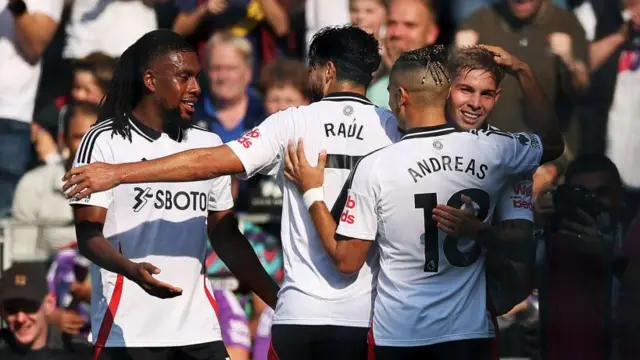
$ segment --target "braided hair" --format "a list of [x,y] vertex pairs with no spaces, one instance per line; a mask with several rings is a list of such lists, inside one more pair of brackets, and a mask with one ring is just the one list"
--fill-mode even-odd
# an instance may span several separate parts
[[113,133],[131,141],[131,131],[129,125],[129,117],[132,111],[142,98],[149,93],[143,82],[143,76],[153,60],[177,52],[192,52],[196,50],[181,36],[171,30],[155,30],[144,35],[124,51],[119,60],[106,94],[101,103],[97,123],[109,120],[113,120]]

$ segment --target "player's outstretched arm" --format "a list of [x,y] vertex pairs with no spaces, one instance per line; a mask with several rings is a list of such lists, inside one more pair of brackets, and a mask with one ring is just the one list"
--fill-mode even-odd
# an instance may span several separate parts
[[74,167],[65,174],[63,189],[67,198],[75,197],[81,199],[95,192],[105,191],[123,183],[160,182],[183,182],[204,180],[214,178],[218,176],[242,173],[244,169],[241,161],[226,144],[215,147],[190,150],[169,156],[157,159],[132,163],[112,164],[97,162],[82,166]]
[[160,269],[148,263],[135,263],[125,258],[104,236],[102,232],[107,210],[103,207],[83,205],[73,205],[77,240],[80,253],[95,264],[104,269],[114,273],[120,274],[135,282],[151,295],[161,298],[172,298],[182,294],[182,290],[171,285],[161,282],[152,276],[160,273]]
[[[337,225],[331,213],[323,201],[314,201],[308,209],[324,248],[335,263],[338,270],[346,274],[356,273],[365,263],[368,251],[371,245],[371,241],[342,237],[336,233]],[[303,196],[308,190],[322,187],[324,180],[324,168],[326,161],[326,156],[324,152],[320,154],[317,167],[312,167],[308,162],[305,155],[303,142],[300,140],[296,149],[293,144],[289,142],[285,163],[285,177],[296,185]]]
[[533,239],[533,224],[525,220],[517,220],[503,221],[500,227],[494,226],[477,219],[473,212],[473,200],[469,197],[462,194],[463,209],[454,208],[440,203],[433,211],[433,218],[437,223],[438,228],[449,235],[459,238],[473,239],[481,246],[493,253],[514,261],[529,264],[535,260],[535,243]]
[[496,62],[501,65],[513,76],[517,79],[523,93],[523,97],[525,102],[526,112],[531,119],[529,123],[533,131],[540,137],[543,148],[543,153],[541,163],[545,163],[554,160],[562,155],[564,151],[564,140],[560,130],[555,108],[550,100],[545,94],[541,86],[529,65],[525,62],[510,54],[500,47],[485,45],[480,46],[494,53]]
[[246,283],[252,291],[258,295],[263,301],[273,309],[275,309],[279,286],[274,280],[266,271],[260,262],[253,248],[249,242],[240,231],[238,225],[238,221],[232,210],[225,210],[223,211],[209,211],[207,223],[207,230],[212,247],[216,252],[220,258],[231,271],[242,283]]

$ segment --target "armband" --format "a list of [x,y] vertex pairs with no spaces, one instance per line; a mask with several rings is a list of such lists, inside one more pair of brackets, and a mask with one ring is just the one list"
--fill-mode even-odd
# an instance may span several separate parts
[[81,221],[75,225],[77,241],[86,241],[94,237],[104,237],[103,232],[103,228],[104,224],[96,222],[86,221]]

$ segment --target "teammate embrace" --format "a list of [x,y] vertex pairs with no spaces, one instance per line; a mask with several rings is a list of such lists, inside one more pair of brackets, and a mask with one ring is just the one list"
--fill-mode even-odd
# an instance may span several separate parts
[[[493,328],[487,306],[485,256],[492,253],[526,264],[531,248],[530,214],[514,215],[505,189],[525,177],[525,181],[540,163],[554,159],[563,152],[564,142],[547,104],[527,66],[498,48],[476,48],[459,53],[454,68],[454,84],[452,88],[446,58],[441,48],[423,48],[403,54],[392,68],[389,88],[392,113],[375,107],[363,96],[380,61],[377,40],[355,26],[323,29],[314,37],[309,52],[311,84],[321,101],[276,113],[236,141],[215,147],[194,149],[158,159],[135,163],[89,158],[90,165],[74,167],[65,177],[64,191],[77,202],[122,184],[199,181],[232,174],[249,176],[259,173],[275,176],[283,190],[282,240],[285,260],[285,278],[278,296],[273,324],[271,358],[276,359],[364,359],[373,354],[379,359],[491,359]],[[497,101],[499,80],[504,69],[516,76],[542,106],[536,134],[509,134],[491,128],[461,133],[470,126],[477,128],[492,109],[485,104]],[[487,79],[491,88],[478,90],[482,81],[458,87],[471,76]],[[269,298],[269,285],[254,282],[256,294]],[[525,222],[505,227],[505,221],[524,218]],[[494,212],[502,223],[500,227],[491,226]],[[448,123],[445,108],[451,109]],[[395,118],[405,130],[399,131]]]

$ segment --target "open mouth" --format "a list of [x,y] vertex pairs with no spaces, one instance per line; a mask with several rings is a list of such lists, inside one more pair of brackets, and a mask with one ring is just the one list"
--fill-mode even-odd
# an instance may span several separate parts
[[195,101],[186,100],[182,100],[184,101],[181,101],[181,105],[185,111],[191,113],[195,111]]
[[462,110],[461,112],[463,121],[464,121],[469,124],[475,124],[481,118],[481,114],[477,113],[474,113]]

